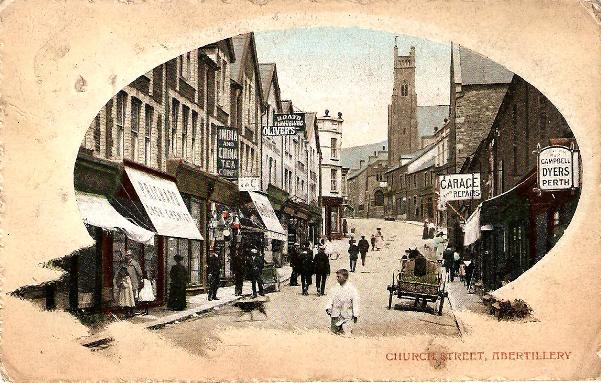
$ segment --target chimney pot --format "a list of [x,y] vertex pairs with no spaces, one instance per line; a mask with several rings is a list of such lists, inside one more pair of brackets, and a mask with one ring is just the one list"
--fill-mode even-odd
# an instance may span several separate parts
[[341,119],[342,119],[342,112],[338,112],[338,118]]
[[325,111],[325,117],[328,117],[329,115],[329,111],[327,108]]

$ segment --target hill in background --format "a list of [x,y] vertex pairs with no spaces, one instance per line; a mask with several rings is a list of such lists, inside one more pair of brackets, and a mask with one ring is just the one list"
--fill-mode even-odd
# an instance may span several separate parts
[[367,160],[369,156],[374,154],[374,152],[383,150],[383,147],[388,148],[387,139],[378,143],[368,144],[364,145],[345,148],[342,149],[341,161],[342,167],[347,167],[351,169],[355,169],[359,168],[359,164],[361,159]]

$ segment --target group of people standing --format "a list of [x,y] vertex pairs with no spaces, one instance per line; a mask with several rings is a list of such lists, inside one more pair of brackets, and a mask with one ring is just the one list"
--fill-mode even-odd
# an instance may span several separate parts
[[298,243],[294,244],[289,250],[290,263],[292,267],[292,272],[290,280],[290,286],[298,286],[298,276],[301,278],[302,295],[308,295],[309,287],[312,283],[312,276],[315,275],[317,292],[317,296],[325,295],[325,286],[327,278],[330,274],[330,267],[329,256],[326,252],[325,243],[322,239],[315,254],[307,242],[302,246]]
[[118,267],[113,279],[113,286],[115,305],[126,310],[126,316],[130,317],[135,314],[135,308],[138,303],[142,303],[146,304],[145,309],[148,314],[148,305],[155,300],[154,286],[148,277],[144,272],[130,250],[125,251],[125,257],[121,251],[117,250],[113,255],[118,261]]

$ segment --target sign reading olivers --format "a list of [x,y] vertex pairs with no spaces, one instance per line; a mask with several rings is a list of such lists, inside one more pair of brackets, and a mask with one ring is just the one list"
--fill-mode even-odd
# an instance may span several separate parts
[[481,199],[480,179],[480,173],[471,173],[469,174],[457,174],[443,175],[439,176],[439,187],[440,199],[444,201],[456,201],[460,200]]
[[305,113],[299,113],[281,114],[275,113],[273,116],[273,126],[263,127],[263,136],[275,136],[294,135],[301,131],[305,130]]
[[219,175],[225,178],[232,179],[236,179],[238,176],[238,134],[236,129],[219,125],[217,128],[217,170]]
[[579,165],[580,167],[578,151],[562,146],[548,146],[539,151],[538,158],[538,177],[539,189],[547,191],[555,191],[575,188],[579,186],[580,176]]

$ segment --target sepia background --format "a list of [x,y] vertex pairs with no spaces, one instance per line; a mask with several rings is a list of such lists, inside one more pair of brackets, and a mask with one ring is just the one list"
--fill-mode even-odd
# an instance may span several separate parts
[[[62,1],[5,1],[0,4],[0,56],[2,203],[2,366],[10,380],[192,379],[331,380],[476,379],[583,379],[601,376],[601,329],[599,297],[601,290],[601,260],[597,255],[601,240],[599,215],[601,94],[601,60],[600,25],[589,2],[510,1],[499,3],[480,1],[256,1]],[[582,154],[584,183],[579,208],[563,238],[543,260],[514,282],[497,292],[501,297],[525,299],[534,309],[535,322],[506,322],[466,313],[461,319],[470,331],[461,339],[419,335],[411,337],[361,338],[342,339],[323,332],[285,332],[230,329],[208,343],[204,357],[192,356],[155,335],[122,322],[110,328],[117,347],[112,357],[99,356],[75,341],[86,333],[86,328],[66,313],[42,312],[28,302],[5,294],[21,287],[61,277],[57,271],[41,266],[46,262],[92,244],[75,205],[73,185],[73,166],[81,140],[93,117],[109,98],[143,72],[192,48],[244,32],[318,26],[357,27],[415,36],[441,42],[453,41],[492,58],[536,87],[556,105],[574,132]],[[426,350],[469,351],[571,351],[571,360],[459,362],[432,365],[421,362],[389,362],[384,356],[390,352],[420,352]],[[244,348],[229,346],[244,343]]]

